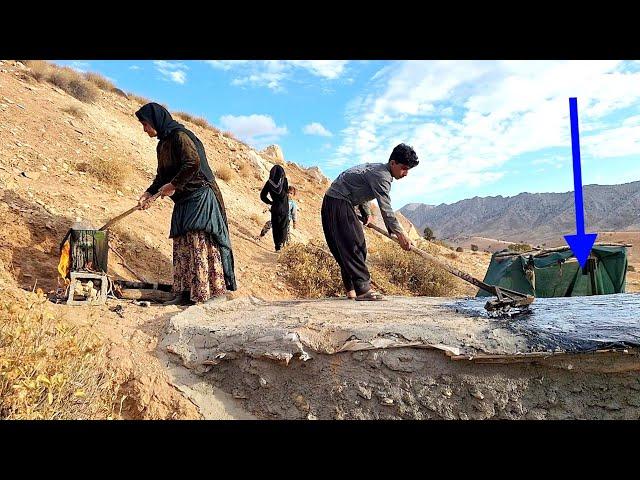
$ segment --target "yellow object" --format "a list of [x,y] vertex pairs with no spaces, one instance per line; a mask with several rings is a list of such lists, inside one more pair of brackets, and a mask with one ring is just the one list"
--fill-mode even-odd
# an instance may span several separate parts
[[61,252],[60,259],[58,266],[58,271],[63,279],[65,279],[68,277],[70,269],[70,243],[68,239],[64,245]]

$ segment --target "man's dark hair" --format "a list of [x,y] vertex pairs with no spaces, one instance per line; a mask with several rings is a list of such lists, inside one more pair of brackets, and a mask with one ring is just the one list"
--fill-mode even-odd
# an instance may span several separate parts
[[394,148],[389,158],[389,161],[394,160],[398,163],[402,164],[407,165],[412,168],[418,165],[419,161],[416,153],[411,146],[401,143]]

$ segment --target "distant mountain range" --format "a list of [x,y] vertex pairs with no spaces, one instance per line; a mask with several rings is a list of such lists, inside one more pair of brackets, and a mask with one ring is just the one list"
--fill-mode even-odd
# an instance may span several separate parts
[[[563,235],[575,233],[574,192],[560,193],[524,193],[511,197],[476,197],[451,204],[430,205],[419,203],[410,203],[398,210],[414,224],[421,234],[426,225],[431,228],[437,239],[454,240],[471,236],[481,236],[516,242],[523,241],[530,244],[546,242],[555,243],[564,243]],[[587,185],[583,187],[586,232],[640,230],[640,181],[617,185]]]

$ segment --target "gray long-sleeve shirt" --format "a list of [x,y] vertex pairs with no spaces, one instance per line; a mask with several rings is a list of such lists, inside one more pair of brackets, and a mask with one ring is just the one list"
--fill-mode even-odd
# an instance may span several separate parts
[[360,207],[361,213],[371,214],[368,202],[376,198],[382,217],[389,233],[403,233],[404,231],[397,219],[392,208],[389,194],[393,178],[387,164],[379,163],[368,163],[352,167],[341,173],[333,182],[325,194],[330,197],[346,200],[354,207]]

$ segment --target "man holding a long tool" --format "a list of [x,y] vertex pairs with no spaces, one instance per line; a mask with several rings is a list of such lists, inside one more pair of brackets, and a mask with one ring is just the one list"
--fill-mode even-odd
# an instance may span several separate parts
[[410,250],[412,244],[395,216],[389,195],[392,180],[406,177],[410,169],[418,165],[418,156],[411,146],[401,143],[394,148],[387,163],[370,163],[354,166],[341,173],[325,193],[321,212],[324,235],[330,250],[340,267],[343,282],[348,298],[360,301],[372,301],[383,300],[383,296],[371,289],[370,274],[365,262],[367,252],[364,231],[355,211],[357,206],[366,226],[372,219],[368,202],[376,198],[382,217],[389,233],[395,235],[403,250]]

